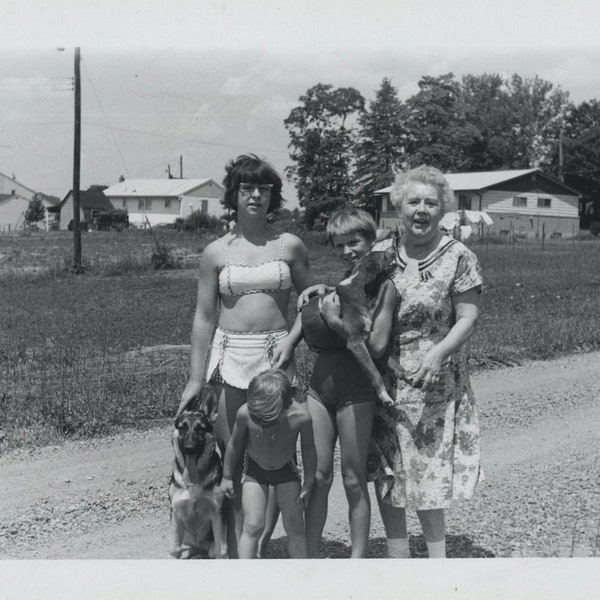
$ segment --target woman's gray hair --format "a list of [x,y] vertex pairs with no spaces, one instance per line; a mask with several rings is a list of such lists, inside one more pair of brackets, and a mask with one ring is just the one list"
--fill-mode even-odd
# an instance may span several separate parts
[[434,167],[426,165],[422,165],[411,170],[396,172],[395,177],[390,194],[390,200],[396,208],[406,199],[408,188],[411,183],[421,183],[431,185],[436,188],[443,212],[445,213],[454,201],[454,195],[446,179],[441,171]]

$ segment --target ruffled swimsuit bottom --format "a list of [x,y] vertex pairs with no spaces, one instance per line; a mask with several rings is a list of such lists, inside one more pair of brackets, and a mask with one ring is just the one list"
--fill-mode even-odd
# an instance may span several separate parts
[[[273,367],[273,356],[276,344],[288,334],[288,330],[282,329],[272,331],[247,333],[230,331],[217,327],[212,344],[206,376],[207,381],[215,383],[223,383],[239,389],[247,389],[250,381],[257,375]],[[295,364],[293,358],[285,371],[294,385],[296,384]]]

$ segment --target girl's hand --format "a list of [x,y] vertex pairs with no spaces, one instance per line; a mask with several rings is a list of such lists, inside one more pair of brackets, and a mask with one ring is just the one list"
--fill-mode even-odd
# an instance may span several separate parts
[[232,499],[235,497],[234,486],[232,479],[223,477],[221,481],[220,487],[226,497]]
[[289,334],[277,343],[273,351],[273,368],[280,369],[285,369],[288,365],[293,356],[295,345],[291,340]]
[[321,297],[332,290],[323,284],[316,284],[306,288],[299,294],[297,302],[297,310],[301,311],[303,306],[307,304],[310,298],[315,295]]
[[423,391],[427,391],[437,384],[439,380],[439,374],[443,361],[443,357],[438,350],[436,346],[433,346],[425,355],[416,374],[415,375],[412,380],[412,385],[415,387],[420,387]]
[[201,381],[189,380],[182,394],[179,406],[175,418],[179,417],[182,412],[186,409],[188,405],[194,401],[194,399],[199,398],[201,393],[202,387]]

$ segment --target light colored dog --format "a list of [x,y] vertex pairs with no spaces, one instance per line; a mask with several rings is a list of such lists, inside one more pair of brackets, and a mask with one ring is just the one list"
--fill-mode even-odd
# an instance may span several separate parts
[[215,393],[211,388],[208,399],[198,411],[185,411],[177,418],[172,438],[174,453],[173,471],[169,487],[169,497],[171,505],[171,524],[173,540],[171,554],[177,558],[227,558],[227,548],[226,523],[223,515],[224,495],[220,488],[222,473],[222,463],[216,442],[213,422],[216,415],[213,411],[216,401]]

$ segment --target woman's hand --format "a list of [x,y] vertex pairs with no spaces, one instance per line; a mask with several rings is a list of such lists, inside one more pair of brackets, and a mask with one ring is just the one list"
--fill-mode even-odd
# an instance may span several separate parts
[[310,298],[315,295],[322,297],[334,289],[322,284],[316,284],[306,288],[299,294],[297,302],[297,310],[302,310],[302,307],[307,304]]
[[273,352],[273,368],[280,369],[285,369],[288,365],[292,358],[295,346],[296,345],[289,334],[275,344]]
[[221,479],[220,487],[222,491],[226,497],[231,499],[235,498],[234,485],[232,479],[224,477]]
[[200,381],[190,380],[187,384],[182,394],[179,406],[175,418],[178,418],[180,415],[195,398],[199,398],[202,390],[202,385]]
[[421,388],[423,391],[427,391],[433,387],[439,380],[439,373],[441,369],[444,357],[440,352],[437,346],[433,346],[425,355],[416,374],[412,379],[412,386]]

